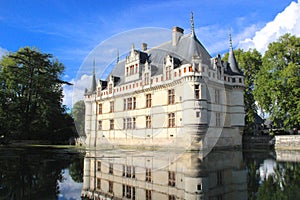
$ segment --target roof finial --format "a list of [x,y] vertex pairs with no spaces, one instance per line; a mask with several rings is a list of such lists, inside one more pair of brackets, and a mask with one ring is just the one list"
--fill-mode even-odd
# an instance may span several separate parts
[[95,59],[94,57],[93,63],[93,67],[92,74],[95,75]]
[[232,50],[232,40],[231,31],[231,27],[229,30],[229,37],[230,47]]
[[95,70],[95,59],[94,57],[93,63],[92,78],[91,88],[90,91],[93,92],[96,90],[96,85]]
[[191,12],[191,16],[190,20],[191,24],[191,34],[194,35],[194,19],[193,12]]

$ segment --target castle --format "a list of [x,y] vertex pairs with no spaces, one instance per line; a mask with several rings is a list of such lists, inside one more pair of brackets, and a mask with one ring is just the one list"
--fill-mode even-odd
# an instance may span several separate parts
[[91,89],[86,89],[84,96],[85,108],[85,123],[86,145],[90,147],[97,147],[105,144],[125,146],[156,147],[183,147],[189,149],[197,149],[215,147],[241,146],[245,112],[243,95],[244,87],[244,77],[237,64],[232,46],[231,36],[228,62],[222,61],[220,55],[212,57],[197,38],[194,30],[193,19],[190,33],[184,35],[184,29],[173,26],[171,40],[151,49],[147,49],[147,44],[143,43],[140,50],[136,49],[133,44],[125,59],[117,62],[107,79],[97,81],[93,70]]

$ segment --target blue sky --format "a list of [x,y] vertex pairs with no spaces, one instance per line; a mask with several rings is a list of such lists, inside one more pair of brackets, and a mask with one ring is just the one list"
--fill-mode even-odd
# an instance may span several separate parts
[[[30,0],[0,0],[0,56],[6,51],[17,51],[20,47],[29,46],[38,48],[43,52],[52,54],[62,62],[66,68],[64,79],[75,83],[77,72],[88,54],[99,44],[114,35],[133,29],[147,27],[157,27],[170,29],[174,26],[180,26],[188,32],[190,28],[190,12],[194,11],[195,29],[198,38],[213,56],[219,53],[224,53],[228,48],[228,29],[231,29],[235,48],[256,48],[264,53],[268,42],[275,40],[286,31],[296,35],[300,36],[300,6],[298,1],[284,0],[275,1],[271,0],[227,0],[213,1],[209,0],[181,1],[146,1],[142,0],[136,1],[103,1],[89,0],[85,1],[79,0],[46,0],[40,1]],[[66,98],[70,98],[70,88],[66,93]]]

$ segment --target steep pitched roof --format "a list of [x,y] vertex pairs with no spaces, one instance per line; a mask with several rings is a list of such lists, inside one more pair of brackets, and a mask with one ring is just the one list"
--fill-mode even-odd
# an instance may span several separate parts
[[229,35],[230,39],[230,46],[228,60],[229,65],[230,63],[230,68],[233,73],[234,74],[238,74],[238,75],[242,74],[241,70],[239,69],[238,64],[236,60],[232,46],[232,43],[231,34]]
[[[169,55],[176,58],[176,62],[180,62],[181,64],[192,63],[193,56],[198,56],[202,59],[202,63],[210,66],[211,61],[211,56],[204,47],[199,41],[193,31],[192,33],[181,36],[177,44],[178,45],[172,45],[172,41],[169,41],[158,46],[148,50],[144,52],[136,50],[135,51],[139,53],[143,64],[147,59],[151,64],[152,72],[151,76],[162,74],[163,70],[163,65],[165,57]],[[125,60],[123,60],[116,64],[110,75],[120,77],[118,84],[124,84]]]

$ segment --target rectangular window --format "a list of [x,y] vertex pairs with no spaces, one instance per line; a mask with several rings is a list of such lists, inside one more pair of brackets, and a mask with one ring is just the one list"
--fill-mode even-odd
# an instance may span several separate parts
[[175,172],[171,171],[169,171],[168,174],[169,182],[169,186],[175,186],[176,181],[175,183],[176,180],[175,179]]
[[146,108],[150,108],[151,106],[151,94],[146,94]]
[[127,101],[127,108],[128,110],[132,110],[132,98],[128,98]]
[[131,118],[127,118],[127,129],[131,129],[132,127],[132,122]]
[[126,166],[127,170],[126,171],[126,177],[127,177],[131,178],[131,166]]
[[126,196],[127,198],[131,198],[131,186],[127,185],[126,188]]
[[136,109],[136,97],[133,97],[133,109]]
[[220,91],[217,89],[215,89],[215,103],[218,104],[220,103]]
[[189,72],[193,72],[192,66],[189,66]]
[[122,176],[125,176],[126,175],[125,170],[125,165],[122,165]]
[[110,121],[110,130],[114,130],[114,120],[112,118]]
[[132,129],[135,129],[136,127],[136,118],[134,116],[132,119]]
[[195,99],[199,99],[199,95],[200,97],[199,93],[200,89],[199,90],[199,85],[195,85],[194,88],[195,95]]
[[147,168],[146,167],[145,181],[147,182],[151,182],[152,180],[152,178],[151,169]]
[[109,181],[109,187],[108,191],[109,193],[113,193],[113,182],[111,181]]
[[123,105],[123,110],[126,110],[127,106],[127,99],[124,99],[123,102],[124,102]]
[[114,112],[114,101],[111,101],[110,104],[110,112]]
[[151,116],[146,116],[146,128],[151,128]]
[[170,89],[172,90],[168,90],[168,104],[174,104],[175,102],[175,94],[174,89]]
[[136,167],[132,166],[132,178],[135,178],[135,168]]
[[109,94],[111,94],[113,89],[113,88],[112,84],[109,84]]
[[133,75],[134,73],[134,65],[130,66],[130,75]]
[[99,178],[97,178],[96,188],[100,190],[101,188],[101,179]]
[[135,191],[135,187],[132,187],[132,200],[135,200],[136,192]]
[[169,195],[169,198],[167,199],[172,200],[176,200],[176,199],[175,195]]
[[101,161],[98,161],[97,164],[97,171],[101,171]]
[[152,194],[151,190],[145,190],[146,194],[146,198],[144,199],[148,200],[151,200],[152,198]]
[[144,76],[144,84],[147,85],[151,82],[150,81],[149,73],[145,73]]
[[221,126],[221,113],[217,112],[216,115],[216,126],[219,127]]
[[171,78],[171,66],[167,66],[169,67],[166,67],[166,80],[170,80]]
[[98,109],[98,114],[102,114],[102,104],[99,104]]
[[123,184],[122,187],[122,196],[125,197],[126,193],[126,185]]
[[98,122],[98,130],[102,130],[102,121],[100,119]]
[[125,130],[127,127],[127,119],[125,118],[123,118],[123,129]]
[[168,116],[168,127],[175,127],[175,113],[169,113]]
[[113,174],[113,163],[109,163],[109,174]]

